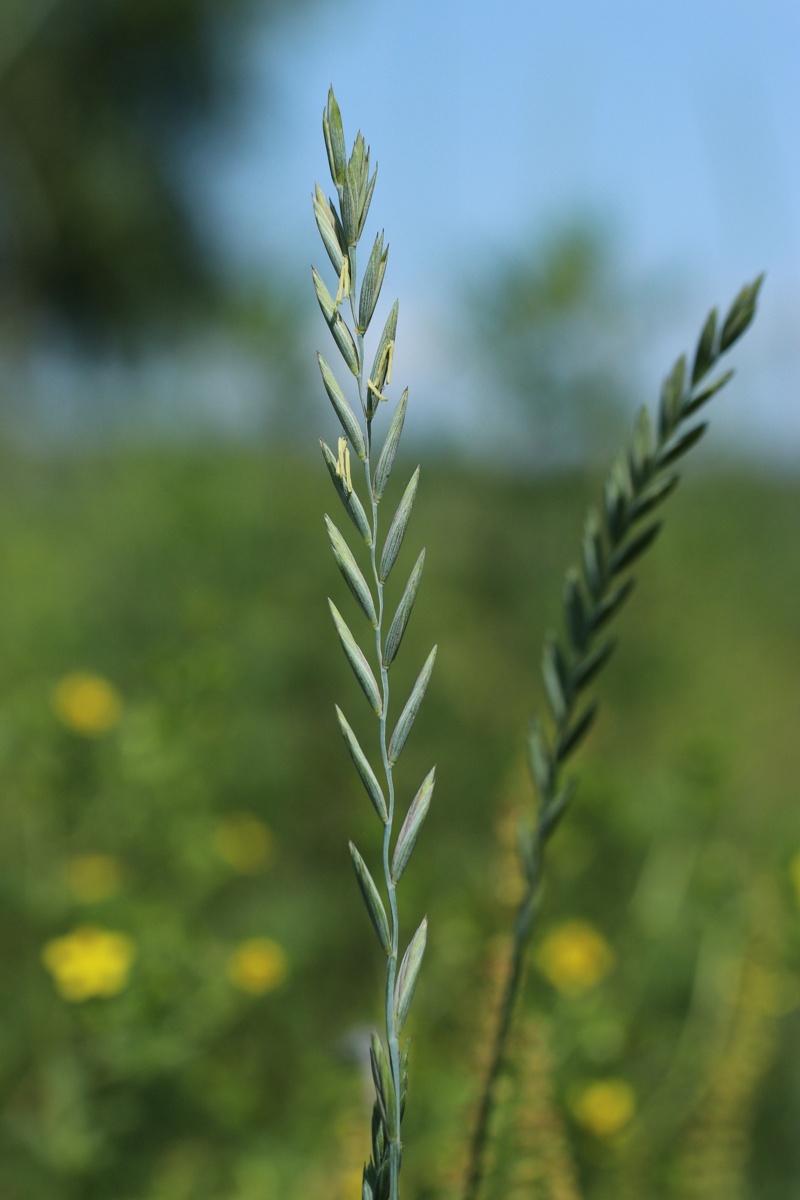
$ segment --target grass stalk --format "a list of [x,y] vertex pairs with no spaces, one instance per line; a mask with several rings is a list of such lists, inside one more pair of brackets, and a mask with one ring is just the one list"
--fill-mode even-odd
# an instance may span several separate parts
[[[319,356],[324,385],[341,427],[337,457],[323,441],[322,452],[341,502],[368,548],[369,566],[366,578],[346,540],[327,515],[326,522],[335,560],[373,631],[375,671],[335,605],[330,604],[339,639],[355,675],[378,720],[378,742],[382,785],[342,712],[337,710],[344,739],[382,825],[381,854],[383,897],[359,851],[350,842],[350,851],[362,897],[385,956],[385,1041],[373,1032],[369,1054],[376,1093],[372,1124],[372,1155],[362,1179],[362,1200],[399,1200],[399,1179],[402,1154],[401,1125],[405,1103],[408,1046],[401,1049],[400,1036],[411,1002],[428,935],[426,918],[417,929],[399,966],[400,938],[397,885],[409,859],[428,810],[434,786],[434,771],[430,772],[411,803],[399,833],[395,838],[396,791],[393,769],[418,712],[430,675],[436,650],[432,651],[392,732],[388,735],[389,672],[403,637],[418,590],[424,559],[424,550],[411,573],[388,631],[385,627],[386,584],[400,551],[416,493],[418,469],[406,488],[379,551],[379,509],[401,437],[408,397],[406,389],[400,398],[376,463],[373,467],[373,421],[391,381],[398,308],[394,303],[379,339],[372,369],[367,374],[364,338],[377,304],[388,259],[382,233],[376,238],[359,289],[356,250],[365,225],[377,173],[369,174],[369,152],[359,131],[348,159],[338,104],[331,89],[323,116],[323,129],[337,201],[328,200],[317,185],[314,198],[315,220],[338,280],[335,297],[314,269],[312,277],[320,308],[346,367],[355,378],[362,424],[326,362]],[[359,499],[351,478],[351,450],[362,462],[366,509]],[[339,308],[347,300],[352,328],[344,321]]]
[[486,1149],[496,1097],[496,1085],[504,1062],[527,949],[536,917],[546,845],[570,804],[577,783],[574,778],[563,781],[563,767],[588,734],[597,714],[597,701],[578,707],[584,693],[608,661],[617,643],[603,632],[630,595],[635,583],[629,569],[651,547],[663,524],[651,516],[680,482],[674,466],[705,434],[707,422],[691,424],[697,411],[731,380],[731,370],[708,382],[707,376],[753,321],[762,276],[740,290],[720,325],[715,308],[704,323],[689,373],[686,356],[679,357],[662,386],[655,435],[646,406],[639,411],[630,441],[615,461],[604,487],[602,509],[590,508],[584,527],[580,569],[566,572],[563,600],[565,636],[548,633],[543,647],[542,674],[549,710],[549,733],[538,716],[532,720],[528,740],[528,760],[538,804],[534,819],[520,831],[520,850],[526,885],[516,916],[503,1002],[498,1014],[493,1052],[481,1092],[469,1155],[463,1200],[478,1200],[485,1171]]

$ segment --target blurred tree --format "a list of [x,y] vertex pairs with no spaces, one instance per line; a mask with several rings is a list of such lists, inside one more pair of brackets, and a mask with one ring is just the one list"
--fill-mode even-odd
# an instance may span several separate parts
[[194,225],[189,195],[175,168],[176,154],[189,133],[227,113],[237,90],[238,46],[255,21],[272,21],[295,6],[281,0],[123,0],[4,0],[0,12],[0,314],[24,345],[52,328],[98,342],[114,342],[207,309],[219,287]]
[[633,347],[641,340],[631,288],[622,281],[613,259],[611,240],[600,226],[580,222],[560,228],[540,239],[527,254],[482,267],[480,284],[469,289],[465,317],[466,344],[480,357],[478,368],[491,382],[493,408],[514,427],[517,452],[528,461],[547,462],[581,459],[590,453],[605,455],[618,439],[631,388],[629,365]]

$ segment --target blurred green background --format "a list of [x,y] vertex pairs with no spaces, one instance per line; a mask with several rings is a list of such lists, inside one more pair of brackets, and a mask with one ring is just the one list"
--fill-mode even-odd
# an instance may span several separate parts
[[[324,333],[279,271],[233,278],[209,249],[173,160],[202,131],[231,119],[237,103],[237,55],[253,30],[314,17],[315,7],[184,0],[4,4],[0,69],[0,284],[3,402],[0,444],[0,1194],[3,1200],[251,1200],[357,1196],[368,1143],[363,1037],[380,1012],[380,965],[347,860],[347,837],[372,854],[379,834],[335,727],[337,701],[366,745],[375,732],[326,616],[326,594],[354,616],[329,553],[321,513],[337,509],[325,470],[308,452],[317,430],[336,436],[307,363]],[[512,1071],[491,1196],[783,1200],[800,1197],[800,822],[797,817],[800,485],[792,473],[758,472],[699,450],[621,624],[621,647],[601,682],[602,714],[582,756],[579,797],[554,843],[541,926],[526,988],[525,1013],[544,1018],[550,1051],[518,1058],[516,1087],[532,1086],[527,1111],[514,1106]],[[517,446],[512,466],[486,455],[481,425],[471,432],[472,452],[419,445],[424,471],[405,556],[427,546],[425,584],[393,675],[396,694],[407,692],[432,642],[440,644],[436,672],[398,774],[407,800],[435,760],[437,797],[402,892],[405,930],[430,915],[427,959],[410,1024],[413,1058],[404,1176],[410,1197],[442,1196],[457,1177],[491,1001],[493,966],[516,892],[511,832],[530,795],[524,768],[524,724],[541,701],[537,667],[543,633],[558,617],[563,572],[574,558],[586,505],[600,492],[599,458],[625,435],[642,304],[659,303],[619,278],[607,230],[593,222],[563,223],[465,290],[452,353],[477,342],[496,386],[492,414]],[[210,434],[204,402],[153,418],[173,382],[224,395],[229,364],[262,397],[262,437]],[[560,1185],[513,1179],[526,1129],[541,1160],[562,1160]],[[397,463],[387,503],[391,507],[416,460]]]

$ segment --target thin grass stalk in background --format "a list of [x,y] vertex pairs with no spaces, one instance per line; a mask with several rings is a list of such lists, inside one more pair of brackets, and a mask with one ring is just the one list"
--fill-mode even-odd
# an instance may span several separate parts
[[517,911],[507,968],[503,1001],[498,1014],[492,1054],[481,1093],[470,1149],[463,1200],[477,1200],[480,1192],[498,1079],[505,1055],[528,943],[537,911],[545,847],[572,799],[576,780],[561,781],[564,765],[586,736],[596,717],[597,701],[578,707],[584,693],[605,665],[615,648],[615,640],[603,632],[634,589],[635,579],[627,572],[656,539],[663,522],[651,516],[680,481],[674,466],[705,434],[707,422],[692,423],[692,418],[733,376],[730,370],[707,382],[710,371],[752,323],[762,275],[740,290],[720,327],[715,308],[708,316],[699,339],[689,374],[685,355],[679,358],[662,386],[655,436],[646,406],[640,410],[628,446],[619,454],[605,483],[602,510],[590,509],[584,527],[580,571],[572,569],[566,575],[563,602],[566,639],[549,633],[543,648],[542,673],[550,715],[550,734],[538,718],[533,719],[528,738],[529,765],[539,803],[535,819],[521,830],[519,846],[527,885]]

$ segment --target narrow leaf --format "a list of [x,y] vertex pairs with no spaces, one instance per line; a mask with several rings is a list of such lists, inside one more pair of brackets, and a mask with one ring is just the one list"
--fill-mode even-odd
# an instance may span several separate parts
[[572,568],[567,574],[565,581],[564,598],[565,621],[571,647],[576,655],[582,654],[587,646],[588,630],[586,623],[585,606],[578,573]]
[[627,517],[625,500],[621,493],[617,479],[612,474],[606,481],[604,488],[604,508],[606,531],[609,543],[613,546],[617,545],[624,536],[627,526]]
[[635,585],[635,579],[629,578],[622,583],[604,599],[598,603],[589,615],[589,622],[593,633],[599,631],[619,610],[632,592]]
[[373,1159],[375,1164],[381,1164],[383,1160],[387,1145],[386,1135],[381,1116],[379,1107],[376,1103],[373,1107],[371,1126],[371,1135]]
[[426,945],[428,921],[426,916],[415,933],[402,960],[395,988],[394,999],[394,1010],[397,1033],[401,1033],[410,1008]]
[[425,548],[420,554],[410,576],[386,638],[383,655],[383,663],[386,668],[390,667],[395,658],[409,620],[421,579],[425,557]]
[[599,706],[595,701],[569,728],[565,729],[556,742],[555,753],[556,762],[560,763],[577,747],[586,735],[594,721]]
[[384,546],[378,574],[381,582],[385,582],[398,555],[409,520],[419,481],[420,468],[417,467],[412,476],[400,502],[389,529]]
[[358,352],[356,345],[348,328],[338,311],[333,320],[329,323],[329,327],[342,356],[353,375],[358,376],[360,367]]
[[628,457],[630,472],[635,488],[639,488],[648,476],[653,452],[653,443],[649,412],[646,406],[641,406],[634,427]]
[[569,711],[569,700],[563,665],[563,656],[556,638],[551,632],[545,639],[542,658],[542,671],[547,697],[555,720],[560,724],[566,719]]
[[599,515],[593,507],[588,512],[584,528],[582,547],[582,554],[585,580],[590,594],[595,601],[602,595],[605,582],[605,560]]
[[313,199],[313,207],[315,219],[319,232],[337,276],[341,274],[345,253],[339,240],[337,222],[334,217],[333,211],[327,199],[319,186],[315,184],[315,193]]
[[312,265],[312,279],[317,299],[324,318],[329,325],[330,325],[337,315],[337,308],[334,300],[321,277]]
[[367,660],[333,602],[329,598],[329,605],[341,644],[356,677],[374,711],[380,716],[382,709],[382,703],[377,683]]
[[[366,187],[362,201],[357,233],[360,238],[364,228],[371,203],[376,181],[378,169],[376,164],[373,174]],[[368,166],[368,155],[367,157],[367,168]]]
[[327,108],[323,113],[323,129],[332,177],[335,184],[340,185],[344,182],[347,161],[346,150],[342,121],[339,107],[332,88],[329,88]]
[[406,388],[403,392],[392,419],[376,466],[373,483],[375,501],[380,501],[385,490],[394,461],[402,432],[408,401],[408,389]]
[[551,835],[563,816],[571,800],[577,785],[577,781],[571,778],[543,812],[540,819],[540,823],[543,837],[547,838]]
[[349,247],[355,245],[358,240],[358,214],[359,210],[358,181],[350,163],[345,172],[344,184],[341,194],[341,217],[345,238]]
[[715,350],[717,323],[717,311],[714,307],[710,312],[701,333],[695,353],[691,377],[691,386],[693,387],[705,376],[717,357]]
[[359,329],[362,333],[367,329],[372,318],[379,296],[387,264],[388,248],[384,249],[383,242],[383,232],[376,237],[364,276],[360,292],[359,303]]
[[675,363],[672,370],[663,383],[662,388],[659,409],[659,432],[660,440],[665,440],[674,430],[681,416],[686,373],[686,359],[683,354]]
[[337,460],[330,448],[323,439],[319,439],[323,457],[335,488],[350,518],[368,546],[372,545],[372,535],[366,514],[357,494],[353,488],[348,491],[345,481],[337,472]]
[[388,821],[388,812],[381,787],[353,731],[340,709],[336,705],[336,712],[342,734],[356,768],[371,801],[378,815],[384,824]]
[[699,393],[688,400],[684,407],[683,413],[685,418],[692,415],[702,406],[706,403],[730,381],[736,372],[732,369],[729,369],[711,383]]
[[378,391],[382,393],[386,378],[388,359],[388,352],[389,344],[395,340],[399,307],[399,302],[395,301],[386,321],[376,353],[370,377],[372,382]]
[[325,389],[343,429],[349,440],[357,457],[363,461],[366,459],[366,446],[362,430],[333,373],[321,354],[317,354],[318,360]]
[[407,702],[394,729],[388,749],[388,760],[393,764],[398,760],[417,715],[430,679],[438,647],[434,646],[427,659],[417,679]]
[[528,761],[533,779],[540,797],[546,803],[552,793],[554,777],[554,764],[545,737],[541,723],[538,718],[534,718],[531,722],[527,740]]
[[347,584],[373,627],[377,627],[377,615],[372,595],[368,585],[353,555],[339,530],[326,514],[324,518],[334,558]]
[[388,1056],[382,1042],[374,1030],[371,1037],[370,1054],[371,1068],[378,1101],[388,1137],[393,1140],[396,1136],[398,1109],[391,1069]]
[[381,899],[373,879],[362,857],[351,840],[349,846],[350,853],[360,890],[369,915],[382,946],[387,956],[391,956],[391,938],[387,916]]
[[400,1051],[400,1111],[401,1121],[404,1115],[407,1091],[408,1087],[409,1065],[410,1041],[406,1040]]
[[584,689],[595,678],[612,654],[616,644],[615,638],[607,638],[575,665],[572,671],[571,680],[573,690],[577,693]]
[[425,778],[409,809],[397,840],[392,863],[392,879],[397,883],[406,867],[422,826],[427,815],[435,783],[435,766]]
[[609,562],[609,572],[612,577],[630,567],[651,544],[658,534],[663,523],[659,520],[654,522],[647,526],[613,553]]
[[658,457],[659,470],[670,465],[676,461],[691,449],[701,438],[705,433],[708,427],[708,423],[704,422],[688,431],[669,446],[660,451]]
[[757,298],[764,277],[762,273],[752,284],[744,286],[733,302],[725,319],[720,338],[720,353],[725,352],[745,331],[754,317]]
[[679,473],[675,472],[658,480],[649,486],[634,499],[630,507],[629,516],[631,524],[641,519],[664,501],[677,485],[680,479]]

